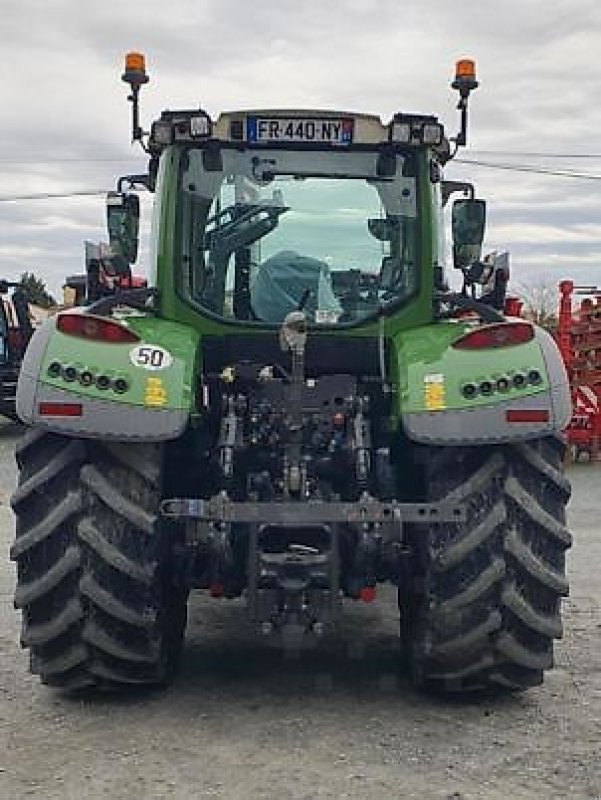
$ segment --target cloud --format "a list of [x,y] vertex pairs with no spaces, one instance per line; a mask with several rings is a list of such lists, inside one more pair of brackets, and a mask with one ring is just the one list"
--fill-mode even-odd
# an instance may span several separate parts
[[536,224],[529,222],[523,222],[518,224],[508,225],[497,225],[495,229],[495,237],[502,241],[512,241],[515,245],[532,244],[550,246],[573,244],[588,245],[601,242],[601,224],[578,224],[570,227]]
[[[596,100],[601,79],[600,41],[601,7],[596,0],[507,0],[502,5],[466,0],[459,6],[443,0],[404,0],[303,0],[253,0],[173,0],[166,5],[155,0],[86,4],[72,0],[23,0],[3,6],[0,100],[4,112],[0,135],[0,195],[111,189],[118,173],[143,171],[145,162],[138,149],[131,148],[126,86],[120,81],[123,53],[134,48],[146,52],[151,82],[143,91],[142,109],[146,125],[164,108],[193,107],[201,103],[213,114],[235,107],[283,106],[328,107],[373,112],[387,118],[397,110],[439,114],[451,136],[457,129],[456,97],[449,87],[454,59],[469,55],[477,60],[480,86],[472,97],[468,158],[478,150],[569,153],[600,152],[601,111]],[[472,179],[489,204],[488,245],[509,249],[528,280],[551,269],[569,276],[576,267],[588,282],[601,282],[599,183],[496,170],[476,165],[453,163],[447,169],[448,178]],[[65,275],[82,270],[83,239],[105,239],[102,197],[0,204],[0,278],[33,269],[57,290]],[[601,160],[519,159],[512,161],[601,174]],[[144,200],[144,222],[148,229],[149,201]]]

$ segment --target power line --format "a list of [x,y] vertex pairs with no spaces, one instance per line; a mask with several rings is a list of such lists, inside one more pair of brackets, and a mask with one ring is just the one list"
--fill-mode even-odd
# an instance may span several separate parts
[[71,158],[35,159],[0,159],[0,164],[29,165],[41,165],[71,163],[127,163],[134,162],[135,158],[131,157],[127,158],[117,158],[102,157],[98,158]]
[[490,156],[535,158],[576,159],[601,159],[601,153],[563,153],[514,151],[488,150],[473,149],[471,152]]
[[[601,159],[601,153],[568,153],[546,152],[520,151],[488,150],[473,149],[470,152],[487,156],[494,156],[514,158],[568,159]],[[25,159],[0,158],[0,164],[17,165],[43,165],[77,163],[127,163],[136,161],[135,157],[122,158],[108,157],[98,157],[92,158],[77,157],[71,158]]]
[[[526,173],[580,180],[601,181],[601,175],[579,172],[571,170],[557,170],[529,165],[504,164],[468,158],[456,158],[455,163],[470,165],[493,169]],[[65,199],[86,196],[101,196],[106,194],[106,190],[95,190],[91,191],[81,191],[65,193],[41,193],[25,195],[0,196],[0,202],[32,201],[54,199]]]
[[580,172],[569,170],[558,170],[530,165],[500,164],[475,159],[455,158],[456,163],[468,164],[487,168],[544,175],[584,180],[601,181],[601,175]]
[[8,202],[38,200],[44,200],[58,198],[69,198],[85,196],[100,196],[106,194],[106,190],[100,190],[96,191],[82,191],[67,193],[43,193],[26,195],[0,196],[0,202]]
[[[601,153],[581,153],[526,151],[473,149],[469,152],[482,155],[516,158],[569,159],[601,159]],[[125,157],[101,156],[103,157],[78,157],[37,159],[21,158],[0,158],[0,164],[26,164],[37,165],[71,163],[125,163],[137,160],[135,156]]]

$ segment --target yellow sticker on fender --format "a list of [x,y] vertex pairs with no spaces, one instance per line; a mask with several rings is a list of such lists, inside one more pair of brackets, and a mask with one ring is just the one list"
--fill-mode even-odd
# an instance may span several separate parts
[[427,410],[433,411],[438,410],[442,410],[446,408],[446,395],[444,379],[444,375],[439,373],[434,374],[428,374],[424,376],[424,404]]
[[149,377],[146,382],[144,398],[144,405],[152,407],[164,407],[167,403],[167,393],[160,378],[156,377]]

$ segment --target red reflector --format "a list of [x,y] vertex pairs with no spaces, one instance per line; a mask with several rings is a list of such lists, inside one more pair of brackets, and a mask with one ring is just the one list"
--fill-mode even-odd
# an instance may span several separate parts
[[376,587],[372,586],[363,586],[359,591],[359,599],[366,603],[373,602],[376,597]]
[[57,328],[63,333],[99,341],[115,343],[132,343],[140,341],[140,337],[126,327],[111,320],[92,315],[76,313],[63,313],[57,315]]
[[484,349],[504,347],[522,344],[532,340],[534,333],[534,327],[529,322],[510,322],[506,323],[497,323],[481,327],[464,335],[453,343],[453,348],[464,349]]
[[13,329],[9,329],[8,334],[8,343],[9,349],[12,353],[19,354],[24,344],[24,337],[21,331]]
[[545,409],[510,409],[512,410],[507,410],[505,414],[507,422],[516,423],[524,423],[547,422],[549,421],[549,410]]
[[41,416],[74,417],[80,417],[83,413],[82,405],[78,403],[43,402],[42,402],[38,406],[38,411]]
[[220,583],[214,583],[210,585],[209,590],[211,597],[216,598],[221,598],[224,593],[224,585]]

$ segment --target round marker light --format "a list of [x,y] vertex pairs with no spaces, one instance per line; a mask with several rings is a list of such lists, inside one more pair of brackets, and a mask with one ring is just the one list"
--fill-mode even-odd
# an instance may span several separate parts
[[504,377],[502,377],[496,380],[496,387],[498,391],[503,392],[508,391],[510,387],[510,383],[508,379]]
[[526,377],[523,373],[516,373],[513,377],[513,386],[518,389],[521,389],[525,387],[527,382]]
[[542,375],[538,370],[534,369],[528,372],[528,380],[531,385],[537,386],[542,383]]
[[62,368],[60,363],[54,360],[49,366],[47,372],[48,376],[54,378],[58,377],[61,373],[61,368]]
[[482,381],[479,388],[482,395],[487,396],[491,395],[493,392],[493,384],[489,381]]
[[462,392],[463,396],[467,399],[472,399],[476,396],[478,392],[478,388],[475,384],[471,383],[466,383],[462,388]]
[[63,379],[67,382],[72,382],[76,380],[78,375],[76,368],[72,366],[69,366],[62,369],[62,375]]
[[101,375],[96,378],[96,387],[100,390],[107,390],[110,386],[110,380],[108,376],[104,375]]
[[89,370],[85,370],[79,375],[79,379],[80,383],[84,386],[91,386],[94,382],[94,376]]
[[120,393],[124,393],[128,390],[129,386],[127,380],[123,378],[116,378],[113,383],[113,388],[115,392]]

